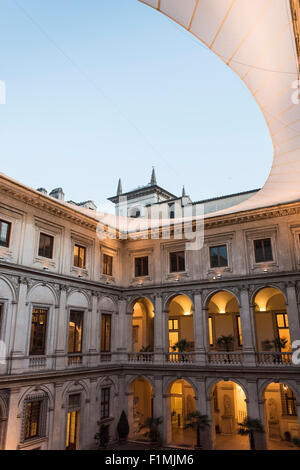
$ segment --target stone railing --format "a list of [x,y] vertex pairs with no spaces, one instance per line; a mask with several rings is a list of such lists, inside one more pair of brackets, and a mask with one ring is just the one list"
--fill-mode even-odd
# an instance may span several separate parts
[[153,363],[154,359],[154,353],[152,352],[138,352],[136,353],[129,353],[128,356],[128,362],[131,363]]
[[83,360],[82,354],[78,354],[74,353],[76,354],[69,354],[68,357],[68,366],[76,367],[77,366],[81,366],[83,361],[82,358]]
[[257,365],[262,366],[291,366],[293,365],[292,360],[292,353],[290,352],[260,352],[256,354],[257,361]]
[[186,364],[190,364],[194,363],[194,353],[192,352],[170,352],[166,354],[166,361],[167,363],[176,364],[182,364],[182,363]]
[[100,362],[103,363],[111,362],[112,360],[112,354],[110,353],[102,353],[104,352],[100,353]]
[[207,354],[208,358],[208,364],[219,365],[241,365],[243,362],[243,353],[241,352],[210,352]]
[[29,358],[29,368],[32,369],[41,369],[46,368],[47,362],[47,358],[44,356],[33,356]]

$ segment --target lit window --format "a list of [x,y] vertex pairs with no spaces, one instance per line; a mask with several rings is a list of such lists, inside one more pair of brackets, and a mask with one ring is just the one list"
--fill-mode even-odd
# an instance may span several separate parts
[[209,336],[210,346],[213,346],[214,345],[213,338],[213,321],[212,317],[210,317],[208,318],[209,328]]
[[81,353],[82,349],[83,324],[83,312],[77,311],[70,311],[69,329],[68,348],[68,354],[77,353]]
[[114,275],[113,274],[113,257],[106,254],[104,254],[103,257],[103,274],[110,276]]
[[239,315],[237,316],[236,317],[237,334],[238,340],[238,346],[242,346],[243,345],[242,338],[241,321],[241,319]]
[[85,268],[86,262],[86,248],[82,246],[75,244],[74,247],[74,266],[77,267],[81,268]]
[[68,450],[76,450],[78,447],[79,434],[80,414],[80,401],[81,397],[80,394],[69,395],[69,399],[68,410],[69,408],[67,419],[67,425],[66,448]]
[[25,440],[32,439],[40,436],[40,432],[41,412],[42,404],[42,400],[31,401],[27,402],[26,408],[25,421],[25,434],[24,436]]
[[101,317],[101,352],[110,352],[111,348],[111,315],[106,314],[102,314]]
[[170,253],[170,272],[173,273],[177,272],[181,272],[185,271],[185,254],[182,250],[182,252],[176,252]]
[[10,237],[11,227],[11,223],[1,220],[0,221],[0,246],[7,247],[9,246]]
[[273,261],[272,249],[271,240],[270,238],[266,238],[268,239],[254,240],[255,257],[256,263],[263,262]]
[[40,232],[39,249],[38,254],[39,256],[51,259],[53,256],[53,250],[54,238],[51,236]]
[[29,355],[45,355],[46,338],[47,318],[47,310],[43,309],[34,308],[32,312],[31,334],[30,341],[30,348]]
[[227,248],[225,244],[221,246],[211,247],[210,250],[210,257],[211,267],[213,268],[220,267],[224,267],[228,266]]

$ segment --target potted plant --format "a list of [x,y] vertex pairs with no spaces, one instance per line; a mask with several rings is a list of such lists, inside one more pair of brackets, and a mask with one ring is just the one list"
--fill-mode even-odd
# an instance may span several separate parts
[[160,433],[158,427],[162,422],[163,421],[162,417],[155,418],[151,417],[148,417],[142,425],[140,426],[140,430],[145,429],[147,429],[145,436],[148,440],[149,439],[152,446],[157,447],[160,445]]
[[175,351],[178,351],[181,362],[184,362],[185,360],[184,354],[179,354],[182,353],[183,353],[191,351],[193,347],[193,343],[186,340],[187,339],[182,339],[177,342],[173,347],[172,345],[172,349],[175,353]]
[[119,438],[119,443],[122,444],[126,442],[129,432],[129,426],[126,414],[124,410],[123,410],[120,417],[117,427],[117,430]]
[[185,428],[194,428],[196,429],[197,441],[195,448],[196,450],[200,450],[202,448],[201,443],[201,431],[203,431],[207,428],[210,427],[209,420],[207,415],[204,415],[197,411],[190,413],[187,417],[187,422],[185,426]]
[[251,450],[255,450],[255,434],[258,433],[264,433],[264,429],[262,424],[260,420],[258,419],[253,419],[249,417],[246,417],[242,423],[237,423],[240,427],[237,433],[244,436],[248,434],[250,443],[250,448]]
[[99,421],[97,423],[100,427],[99,430],[100,431],[96,433],[94,437],[98,444],[98,447],[104,449],[106,448],[109,442],[109,426],[101,424],[101,426]]
[[[218,346],[222,347],[220,348],[225,348],[225,350],[228,354],[234,342],[234,338],[233,335],[229,334],[230,335],[223,335],[218,338],[216,342]],[[229,364],[231,361],[230,356],[231,355],[227,354],[227,359]]]
[[[286,346],[288,342],[285,338],[276,338],[272,341],[268,340],[263,341],[262,344],[264,351],[270,351],[275,350],[275,352],[281,352]],[[281,358],[276,357],[276,355],[272,356],[271,357],[271,362],[276,363],[281,362]]]

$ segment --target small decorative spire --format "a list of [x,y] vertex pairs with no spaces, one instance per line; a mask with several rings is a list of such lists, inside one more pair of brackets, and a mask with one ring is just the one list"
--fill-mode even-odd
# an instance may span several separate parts
[[119,196],[123,193],[122,188],[121,177],[118,182],[117,192],[117,196]]
[[151,183],[150,181],[151,186],[156,185],[157,185],[157,181],[156,176],[155,169],[153,166],[152,168]]
[[185,185],[184,187],[183,185],[182,193],[182,197],[186,197]]

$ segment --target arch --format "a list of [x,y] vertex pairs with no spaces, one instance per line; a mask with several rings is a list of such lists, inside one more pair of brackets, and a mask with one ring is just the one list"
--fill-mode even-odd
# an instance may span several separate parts
[[300,404],[300,393],[299,393],[296,385],[288,378],[281,379],[275,378],[271,379],[267,379],[261,383],[258,390],[259,394],[259,398],[262,403],[264,402],[264,394],[268,386],[272,384],[273,383],[281,383],[288,386],[293,392],[296,398],[298,403]]
[[[131,346],[132,352],[137,353],[141,352],[145,353],[154,352],[154,319],[155,315],[154,311],[154,307],[151,301],[146,297],[141,297],[137,298],[133,304],[133,309],[131,314],[132,336],[132,342]],[[138,361],[140,358],[138,355],[137,357]]]
[[126,381],[126,388],[127,392],[129,392],[131,385],[136,379],[143,379],[150,383],[151,386],[153,390],[153,395],[155,395],[155,385],[154,378],[151,376],[150,376],[143,374],[138,374],[140,375],[129,376]]
[[139,375],[131,380],[128,385],[128,417],[130,432],[130,436],[136,440],[143,439],[148,436],[144,433],[148,431],[142,427],[148,418],[153,418],[153,405],[154,389],[152,383],[147,379]]
[[54,406],[54,396],[50,389],[45,385],[41,385],[36,386],[32,386],[26,389],[20,397],[18,403],[18,407],[22,407],[22,405],[25,399],[29,396],[33,394],[40,395],[38,394],[43,394],[48,398],[49,402],[49,405],[52,409]]
[[69,306],[86,309],[91,309],[91,300],[89,296],[86,292],[86,291],[78,289],[73,289],[68,293],[67,298],[67,306]]
[[252,307],[255,307],[255,299],[257,295],[261,291],[265,289],[271,288],[275,289],[280,292],[283,296],[285,300],[286,305],[287,303],[287,299],[286,294],[283,290],[282,288],[275,284],[269,283],[266,285],[257,287],[252,293],[250,299],[250,303]]
[[289,380],[272,380],[268,384],[264,383],[264,387],[262,391],[262,399],[265,429],[266,433],[268,449],[277,450],[290,450],[292,445],[291,443],[295,438],[300,439],[299,415],[298,410],[297,395],[294,388],[289,385]]
[[82,391],[85,395],[86,400],[90,400],[90,393],[88,384],[83,380],[77,380],[79,381],[74,380],[76,381],[72,381],[65,384],[62,394],[63,401],[66,407],[68,395],[71,390],[71,393],[76,393]]
[[176,362],[193,361],[193,356],[190,354],[189,356],[185,353],[191,353],[194,349],[195,340],[194,331],[194,321],[193,317],[194,311],[194,305],[189,295],[178,293],[176,295],[172,295],[167,302],[168,308],[168,336],[169,358],[170,362]]
[[164,395],[166,396],[169,394],[173,384],[177,381],[179,380],[183,380],[190,384],[194,391],[196,401],[198,398],[198,392],[196,383],[194,379],[190,377],[181,376],[177,375],[176,377],[169,377],[166,381],[164,385]]
[[192,311],[194,311],[194,302],[193,297],[189,294],[183,291],[178,291],[178,292],[168,295],[166,299],[165,299],[163,311],[168,311],[170,307],[170,303],[177,297],[179,296],[183,296],[187,297],[190,301],[192,305]]
[[128,305],[127,310],[128,314],[132,314],[135,304],[141,300],[146,299],[151,305],[154,312],[154,305],[153,301],[150,296],[142,295],[138,295],[131,299]]
[[101,311],[105,311],[114,313],[118,311],[117,306],[115,301],[111,296],[107,295],[103,296],[99,299],[98,307],[100,310]]
[[203,300],[203,305],[204,309],[208,309],[208,305],[212,298],[213,297],[217,294],[222,292],[226,292],[232,295],[236,300],[240,309],[240,300],[235,292],[229,288],[224,288],[220,289],[215,289],[207,294],[205,298]]
[[248,436],[241,436],[238,434],[239,424],[243,422],[248,416],[248,402],[246,390],[240,381],[235,379],[231,380],[226,378],[226,380],[222,379],[216,380],[210,389],[209,396],[211,415],[211,433],[213,448],[220,450],[224,449],[233,450],[242,450],[250,448],[250,442]]
[[17,298],[16,289],[12,282],[7,278],[3,275],[0,275],[0,299],[6,299],[15,302]]
[[110,376],[103,376],[105,377],[100,377],[97,381],[96,390],[96,394],[99,395],[100,390],[103,386],[103,385],[112,387],[114,391],[114,395],[117,396],[118,394],[118,386],[116,381],[114,377]]
[[[274,4],[270,2],[237,2],[232,8],[232,2],[212,2],[180,1],[138,0],[143,3],[154,8],[171,19],[197,38],[237,74],[251,93],[263,114],[273,142],[274,158],[269,176],[262,189],[256,194],[245,201],[219,213],[237,212],[300,199],[299,186],[295,177],[300,168],[299,131],[292,126],[299,116],[296,99],[291,105],[290,81],[298,79],[298,64],[295,40],[294,19],[297,13],[293,4],[288,0],[283,0]],[[268,54],[257,54],[257,47],[264,47],[276,41],[277,47],[272,50],[268,48]],[[277,118],[285,111],[285,123]],[[272,71],[283,70],[288,73],[279,73],[270,75]],[[293,171],[286,172],[287,164],[292,165]],[[288,161],[279,157],[288,153],[289,157]],[[286,32],[278,37],[278,31]],[[291,57],[287,64],[286,57]],[[275,99],[280,95],[281,100]]]
[[215,386],[220,382],[231,382],[235,383],[241,387],[245,395],[247,402],[248,400],[248,396],[249,394],[247,388],[247,384],[243,383],[244,382],[237,378],[225,377],[227,378],[219,378],[213,379],[213,381],[209,383],[208,391],[207,389],[209,399],[211,399],[212,393]]
[[29,290],[27,296],[27,301],[35,303],[33,302],[44,304],[52,304],[56,305],[59,303],[57,294],[55,290],[51,284],[40,282],[39,282],[32,286]]

